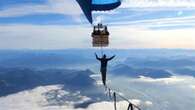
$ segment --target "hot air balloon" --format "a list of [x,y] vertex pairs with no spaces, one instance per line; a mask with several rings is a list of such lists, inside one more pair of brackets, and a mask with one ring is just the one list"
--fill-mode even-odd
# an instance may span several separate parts
[[112,10],[116,8],[121,5],[121,1],[119,0],[76,0],[79,4],[85,15],[88,20],[92,25],[93,21],[92,16],[92,11],[105,11]]
[[[121,1],[119,0],[77,0],[77,2],[78,2],[86,17],[91,24],[93,23],[92,12],[93,11],[105,11],[112,10],[116,8],[121,5]],[[107,27],[107,26],[100,24],[99,24],[95,26],[94,27],[93,31],[91,35],[93,39],[92,38],[92,43],[93,47],[107,47],[109,44],[109,33]]]

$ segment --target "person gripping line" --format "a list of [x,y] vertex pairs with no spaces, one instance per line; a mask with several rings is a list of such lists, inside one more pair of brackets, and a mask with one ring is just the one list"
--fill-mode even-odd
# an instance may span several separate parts
[[107,56],[105,54],[101,57],[103,58],[99,58],[95,52],[96,59],[100,61],[101,63],[100,71],[102,76],[102,81],[105,87],[106,85],[106,79],[107,65],[108,61],[112,60],[115,56],[115,55],[109,58],[107,58]]

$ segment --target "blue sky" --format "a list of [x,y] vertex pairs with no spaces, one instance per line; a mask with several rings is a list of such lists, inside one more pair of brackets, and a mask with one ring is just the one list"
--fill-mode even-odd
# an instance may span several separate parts
[[[88,23],[79,6],[75,0],[0,0],[0,49],[53,49],[76,48],[91,48],[91,39],[90,35],[92,28],[90,24]],[[122,5],[116,10],[105,12],[93,12],[94,23],[101,22],[108,25],[111,33],[111,48],[195,48],[195,0],[127,0],[123,0]]]

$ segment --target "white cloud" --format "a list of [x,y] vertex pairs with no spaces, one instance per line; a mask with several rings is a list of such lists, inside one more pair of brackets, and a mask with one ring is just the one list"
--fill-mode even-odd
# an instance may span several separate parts
[[[99,103],[95,103],[90,105],[89,106],[86,110],[114,110],[113,102],[97,102]],[[117,102],[117,109],[120,110],[126,110],[128,106],[128,103],[125,101],[121,101]],[[139,99],[132,99],[133,103],[137,105],[141,105],[147,107],[145,106],[149,107],[150,106],[145,105],[145,101],[137,100]],[[135,110],[137,110],[136,108]]]
[[[20,109],[21,110],[32,110],[30,109],[37,110],[43,110],[39,107],[42,105],[48,104],[47,103],[47,102],[42,94],[43,93],[54,89],[58,89],[61,88],[61,85],[52,85],[48,86],[44,86],[46,87],[41,86],[34,89],[33,90],[25,91],[15,94],[9,95],[5,97],[2,97],[1,96],[0,101],[1,110],[16,110]],[[68,92],[64,91],[64,92],[68,94]]]
[[175,83],[182,82],[186,80],[185,78],[179,77],[174,76],[169,78],[163,78],[155,79],[147,77],[142,76],[140,79],[141,81],[148,82],[157,82],[167,84]]
[[[79,109],[74,108],[72,104],[76,103],[78,102],[66,102],[69,104],[60,105],[62,106],[52,105],[47,105],[48,102],[42,94],[51,90],[61,89],[60,88],[62,87],[59,85],[52,85],[50,86],[44,86],[38,87],[32,90],[20,92],[20,93],[10,95],[5,97],[1,97],[0,100],[0,102],[1,110],[108,110],[113,110],[113,102],[106,102],[108,101],[99,102],[91,104],[86,108],[77,108]],[[138,99],[131,99],[132,103],[133,103],[136,105],[141,105],[144,107],[150,107],[152,106],[152,102],[150,101],[142,101]],[[117,102],[117,108],[122,110],[127,109],[128,105],[129,104],[125,101],[121,101]],[[68,95],[71,93],[64,91],[65,94]],[[89,99],[83,96],[82,95],[83,99]]]
[[146,101],[145,104],[147,106],[152,106],[154,104],[150,101]]
[[[0,40],[1,38],[0,45],[1,49],[38,49],[54,49],[75,48],[91,48],[91,36],[92,29],[91,27],[69,26],[49,25],[45,26],[37,25],[0,25],[0,35],[1,33]],[[166,48],[195,48],[195,37],[194,28],[184,29],[162,30],[157,30],[147,29],[142,27],[126,26],[112,26],[108,28],[110,32],[110,48]]]
[[32,25],[3,25],[1,26],[0,27],[0,35],[1,33],[0,40],[1,38],[0,48],[8,48],[23,49],[27,48],[28,49],[56,49],[73,48],[91,47],[91,39],[90,34],[91,30],[89,28],[76,26],[71,27],[71,26],[66,27],[62,26],[56,26],[52,25],[48,26]]
[[6,7],[0,10],[0,17],[7,17],[22,16],[26,15],[43,14],[60,14],[73,16],[76,15],[80,15],[82,13],[80,8],[76,1],[77,0],[48,0],[48,2],[44,4],[26,4],[14,5],[10,7]]
[[[75,22],[82,22],[83,18],[79,15],[83,14],[83,13],[78,4],[75,0],[48,0],[46,3],[42,4],[18,4],[7,7],[4,7],[4,8],[0,10],[0,17],[12,17],[29,15],[46,14],[59,14],[64,15],[71,16]],[[122,4],[121,8],[127,8],[126,13],[128,13],[128,10],[141,11],[145,11],[149,10],[152,12],[162,10],[167,10],[167,9],[172,11],[174,10],[178,10],[178,15],[184,14],[183,13],[183,12],[179,10],[189,10],[194,9],[195,11],[195,1],[193,0],[124,0]],[[146,22],[149,23],[154,23],[158,26],[177,25],[178,23],[176,24],[172,24],[177,22],[174,22],[174,20],[178,20],[174,18],[169,20],[165,19],[145,20],[129,22],[129,17],[123,16],[122,15],[122,19],[126,17],[126,20],[120,20],[126,22],[116,22],[112,24],[128,24],[143,23],[142,25],[148,26],[148,27],[152,25],[150,24],[145,24]],[[189,20],[179,21],[179,23],[183,23],[183,25],[193,23],[194,25],[194,18],[193,18]],[[117,10],[118,11],[114,10],[115,11],[104,12],[102,13],[110,14],[114,14],[123,13],[123,11]],[[104,16],[100,16],[95,19],[95,22],[99,22],[103,21],[106,17]],[[157,22],[163,23],[163,21],[168,24],[162,25],[157,25],[156,21]],[[95,12],[100,14],[103,12]],[[140,15],[139,15],[139,16],[143,17]]]
[[111,47],[126,48],[195,48],[195,40],[194,35],[195,37],[194,28],[188,29],[182,29],[164,30],[155,30],[143,28],[142,26],[138,27],[130,26],[117,26],[119,27],[114,27],[110,28],[111,36]]
[[154,7],[189,7],[187,8],[195,7],[195,1],[193,0],[124,0],[124,3],[122,5],[123,8],[136,7],[142,8],[147,7],[151,7],[149,8]]
[[191,88],[195,90],[195,85],[190,85]]
[[[187,84],[187,85],[192,82],[194,82],[194,78],[190,76],[174,76],[167,78],[154,78],[156,79],[153,78],[141,76],[141,77],[137,79],[132,79],[128,81],[132,82],[130,81],[143,82],[154,83],[158,84],[156,83],[161,84],[167,84],[165,85],[174,84],[185,84],[183,85]],[[191,88],[193,88],[193,85],[190,85]]]
[[[78,17],[82,12],[76,0],[49,0],[44,4],[18,4],[7,7],[4,7],[4,8],[0,10],[0,17],[7,17],[22,16],[27,15],[42,14],[46,14],[50,13],[57,14],[69,15],[71,16],[75,15]],[[160,9],[166,9],[170,6],[172,11],[173,7],[184,7],[184,9],[195,8],[195,1],[193,0],[124,0],[122,4],[121,8],[127,8],[131,9],[136,8],[136,10],[139,10],[141,8],[142,11],[144,8],[147,9],[154,11]],[[113,12],[109,12],[109,14],[112,13],[112,14],[117,12],[115,11],[111,11]],[[155,10],[153,9],[156,8]],[[100,11],[99,13],[101,13]],[[150,8],[147,8],[148,7]]]
[[[111,24],[120,25],[128,25],[141,26],[146,28],[149,27],[147,28],[154,27],[152,28],[156,27],[171,26],[182,26],[184,25],[195,26],[195,16],[185,16],[183,17],[172,17],[166,18],[168,17],[164,18],[157,18],[153,19],[141,20],[127,21],[128,18],[127,18],[123,21],[121,21],[113,23]],[[177,15],[181,15],[181,12],[177,12],[180,13]]]

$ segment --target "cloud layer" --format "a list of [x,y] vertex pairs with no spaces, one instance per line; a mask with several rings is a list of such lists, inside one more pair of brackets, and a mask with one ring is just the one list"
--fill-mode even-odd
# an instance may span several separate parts
[[[114,109],[113,104],[113,102],[106,102],[108,101],[99,102],[91,104],[86,108],[74,108],[73,105],[74,103],[78,103],[76,102],[67,102],[63,105],[59,106],[55,105],[47,105],[47,103],[48,103],[43,94],[51,90],[55,90],[61,88],[60,85],[52,85],[48,86],[44,86],[38,87],[32,90],[28,91],[24,91],[19,93],[4,97],[0,98],[0,102],[1,110],[19,110],[17,109],[24,110],[30,109],[37,110],[51,110],[49,109],[56,110],[96,110],[102,110],[110,109],[110,110]],[[137,105],[141,105],[146,107],[150,107],[152,106],[152,102],[148,101],[142,101],[138,99],[133,99],[131,101],[135,104]],[[117,108],[120,109],[127,109],[128,105],[128,103],[124,101],[121,101],[117,102]],[[63,95],[70,95],[70,93],[65,91],[61,91],[62,94],[63,92]],[[83,101],[85,101],[86,98],[85,97]],[[58,94],[59,96],[60,98],[60,94]],[[83,97],[85,96],[80,96]],[[81,103],[81,100],[80,101]]]
[[[92,40],[90,35],[92,30],[90,27],[70,26],[65,27],[56,25],[57,26],[51,25],[44,26],[38,25],[4,25],[0,27],[0,34],[1,32],[0,40],[1,38],[0,48],[3,49],[7,48],[8,49],[53,49],[76,48],[91,48],[91,40]],[[195,48],[195,37],[194,39],[195,34],[193,29],[185,29],[163,30],[158,30],[146,29],[141,27],[123,26],[113,27],[109,28],[111,34],[110,37],[110,47],[113,48],[169,48]],[[186,35],[187,32],[187,37]]]
[[70,0],[47,0],[49,1],[43,4],[18,4],[7,7],[4,8],[0,10],[0,17],[7,17],[22,16],[27,15],[44,14],[56,14],[71,15],[77,15],[81,14],[81,11],[76,1]]

